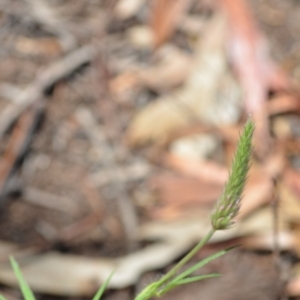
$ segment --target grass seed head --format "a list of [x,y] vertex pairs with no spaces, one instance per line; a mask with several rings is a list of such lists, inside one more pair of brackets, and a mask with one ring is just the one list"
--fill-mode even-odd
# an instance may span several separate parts
[[212,225],[215,230],[222,230],[230,228],[234,224],[234,220],[238,213],[240,208],[240,203],[247,178],[247,174],[249,169],[252,150],[252,139],[255,126],[253,122],[249,119],[245,125],[242,133],[240,137],[236,151],[234,157],[228,181],[226,184],[222,194],[215,206],[211,215],[211,221]]

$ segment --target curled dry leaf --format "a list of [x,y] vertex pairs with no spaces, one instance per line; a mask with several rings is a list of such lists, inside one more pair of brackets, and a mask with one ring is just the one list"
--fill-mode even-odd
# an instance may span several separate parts
[[132,146],[139,145],[152,141],[163,141],[168,137],[170,133],[175,131],[200,120],[209,124],[231,124],[238,120],[240,112],[240,91],[236,82],[229,72],[224,49],[224,42],[226,30],[226,24],[224,19],[220,15],[216,15],[211,21],[210,25],[207,29],[206,34],[202,42],[197,45],[196,53],[193,68],[184,86],[173,93],[173,95],[167,95],[159,98],[148,105],[136,115],[128,131],[128,139]]
[[138,70],[137,75],[142,85],[154,90],[159,91],[164,91],[178,86],[182,84],[188,75],[191,69],[192,63],[191,57],[177,48],[175,47],[167,46],[160,49],[160,54],[161,58],[158,64],[153,66],[146,69]]
[[195,210],[201,210],[205,206],[211,207],[222,191],[222,185],[218,185],[202,181],[198,179],[188,177],[184,177],[166,174],[162,174],[154,177],[149,182],[150,186],[157,194],[159,204],[148,210],[148,214],[157,219],[166,220],[185,216],[192,212],[195,213]]
[[267,102],[267,109],[269,114],[272,115],[280,114],[290,112],[300,112],[300,106],[299,99],[296,95],[288,94],[277,94],[271,101]]
[[212,161],[204,161],[200,162],[196,160],[184,158],[173,154],[166,154],[163,159],[163,163],[184,175],[194,177],[204,181],[223,185],[226,181],[228,177],[228,172],[227,168],[216,163]]
[[268,111],[266,106],[266,102],[270,89],[277,90],[289,87],[286,79],[272,61],[269,54],[266,41],[256,25],[250,9],[245,0],[219,0],[220,5],[228,18],[230,34],[228,41],[229,49],[233,64],[238,74],[245,96],[244,104],[247,112],[251,114],[256,126],[256,130],[254,136],[256,142],[255,153],[262,159],[266,157],[271,147],[272,140],[269,131]]
[[119,102],[125,102],[132,101],[132,93],[139,90],[144,87],[160,92],[166,91],[179,86],[184,82],[190,71],[192,61],[190,57],[175,47],[167,46],[159,50],[159,59],[157,63],[145,68],[136,67],[132,70],[124,72],[111,80],[109,84],[110,91]]
[[158,190],[160,200],[164,203],[172,205],[179,208],[182,206],[188,206],[189,203],[202,204],[213,204],[217,198],[220,194],[222,189],[222,185],[211,184],[201,181],[197,179],[182,177],[171,175],[166,174],[164,175],[160,175],[155,177],[150,181],[150,185],[153,189]]
[[251,10],[248,6],[245,0],[218,0],[228,18],[230,27],[229,48],[234,65],[237,71],[245,93],[245,105],[248,113],[254,113],[260,110],[261,107],[266,101],[270,87],[276,82],[278,89],[281,80],[281,86],[285,86],[285,81],[271,60],[268,51],[267,45],[265,40],[255,23],[254,17],[252,15]]
[[[214,162],[205,161],[201,162],[170,154],[164,156],[164,163],[183,174],[190,177],[196,178],[207,185],[211,184],[218,186],[223,186],[228,177],[228,171],[226,167],[223,167]],[[251,170],[242,201],[240,213],[238,216],[239,219],[242,219],[250,214],[262,206],[270,202],[273,198],[273,182],[270,175],[260,167],[256,167]],[[219,195],[216,195],[216,200]],[[278,170],[274,167],[275,171]]]

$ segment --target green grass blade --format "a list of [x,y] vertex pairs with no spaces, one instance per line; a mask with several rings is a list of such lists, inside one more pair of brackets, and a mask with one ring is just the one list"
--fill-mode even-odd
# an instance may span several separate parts
[[162,296],[163,295],[174,288],[180,285],[198,281],[205,279],[217,277],[221,276],[221,275],[217,273],[212,273],[214,274],[210,274],[204,275],[191,277],[187,278],[174,282],[167,284],[163,289],[159,291],[158,296]]
[[35,297],[32,291],[25,280],[18,265],[18,264],[13,257],[10,257],[10,262],[16,277],[17,277],[18,282],[22,293],[25,300],[35,300]]
[[150,284],[139,293],[134,299],[135,300],[144,300],[152,298],[157,292],[159,288],[159,282],[154,282]]
[[226,253],[236,247],[232,247],[224,250],[222,250],[204,259],[193,266],[184,272],[183,272],[175,278],[169,283],[177,285],[177,281],[179,281],[190,275],[192,273],[199,269],[210,262],[226,254]]
[[7,300],[5,297],[0,294],[0,300]]
[[114,272],[112,272],[108,278],[106,280],[101,286],[95,295],[92,300],[97,300],[101,299],[102,296],[107,287],[108,284],[113,275]]
[[220,277],[221,275],[217,273],[212,273],[214,274],[210,274],[198,276],[189,277],[178,281],[177,280],[176,285],[181,285],[194,282],[199,281],[205,279],[217,277]]

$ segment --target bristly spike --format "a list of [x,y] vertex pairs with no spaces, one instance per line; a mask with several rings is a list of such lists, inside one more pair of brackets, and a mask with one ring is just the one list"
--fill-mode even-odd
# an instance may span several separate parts
[[214,230],[222,230],[230,228],[234,224],[234,219],[237,215],[239,211],[240,207],[240,203],[242,196],[243,191],[247,180],[247,176],[250,166],[250,160],[252,152],[252,139],[255,127],[254,123],[249,118],[245,125],[237,146],[228,180],[221,196],[217,202],[213,211],[211,215],[211,222]]

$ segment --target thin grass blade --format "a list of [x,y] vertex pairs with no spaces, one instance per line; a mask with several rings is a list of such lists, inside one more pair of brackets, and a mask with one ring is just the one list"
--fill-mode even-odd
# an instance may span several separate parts
[[173,284],[177,284],[177,281],[179,281],[185,278],[194,272],[210,262],[224,255],[235,247],[232,247],[227,249],[219,251],[220,252],[215,253],[199,262],[187,270],[183,272],[175,278],[169,283]]
[[108,284],[114,273],[113,271],[108,278],[106,280],[101,286],[97,292],[94,296],[92,300],[97,300],[101,299],[102,296],[107,287]]
[[212,273],[214,274],[210,274],[198,276],[189,277],[178,281],[177,280],[176,285],[181,285],[194,282],[210,278],[220,277],[221,275],[217,273]]
[[0,294],[0,300],[7,300],[5,297]]
[[18,282],[22,293],[25,300],[35,300],[35,297],[32,291],[27,283],[24,278],[22,274],[18,264],[13,257],[10,257],[10,262],[16,277],[17,277]]
[[217,277],[221,276],[221,275],[217,273],[212,273],[214,274],[210,274],[204,275],[191,277],[180,280],[175,283],[174,282],[170,283],[167,284],[163,289],[159,291],[158,296],[162,296],[163,295],[174,288],[180,285],[193,282],[202,280],[204,279]]

